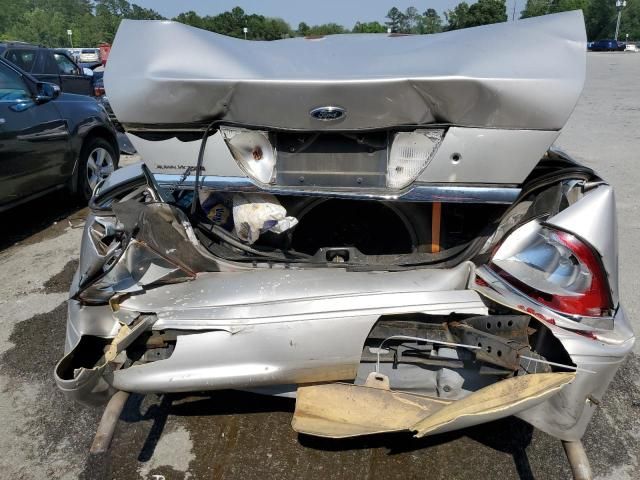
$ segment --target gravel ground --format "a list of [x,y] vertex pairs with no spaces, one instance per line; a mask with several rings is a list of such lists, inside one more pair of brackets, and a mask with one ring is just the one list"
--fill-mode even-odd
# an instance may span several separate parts
[[[415,440],[406,435],[386,435],[364,440],[328,441],[297,435],[289,427],[293,401],[233,392],[220,392],[198,396],[132,396],[118,425],[112,449],[105,456],[89,457],[87,453],[101,412],[71,404],[56,390],[50,371],[63,352],[66,290],[77,263],[82,224],[86,211],[60,193],[2,215],[3,235],[0,241],[0,277],[4,282],[0,294],[0,437],[0,479],[151,479],[163,474],[167,479],[320,478],[344,479],[391,478],[467,479],[474,475],[480,478],[528,479],[567,479],[571,477],[560,442],[513,418],[450,434]],[[640,315],[639,283],[640,257],[633,248],[640,240],[640,218],[636,187],[640,180],[640,173],[635,163],[640,142],[640,54],[588,54],[588,82],[577,108],[557,143],[579,159],[596,169],[616,187],[620,222],[621,297],[638,331]],[[597,479],[640,479],[640,361],[632,354],[616,378],[585,436],[585,444]]]

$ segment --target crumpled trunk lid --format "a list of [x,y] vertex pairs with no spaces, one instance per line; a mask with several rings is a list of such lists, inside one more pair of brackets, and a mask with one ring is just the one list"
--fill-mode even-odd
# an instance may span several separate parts
[[[539,130],[560,130],[571,114],[583,86],[586,56],[586,38],[582,12],[574,11],[514,22],[497,24],[431,35],[391,36],[382,34],[338,35],[312,39],[296,38],[270,42],[248,41],[224,36],[172,22],[124,20],[120,25],[105,74],[105,85],[114,111],[119,121],[132,131],[139,127],[178,130],[216,120],[232,123],[282,129],[315,130],[353,130],[439,123],[469,127]],[[329,121],[321,115],[310,114],[315,108],[329,106],[340,107],[344,112]]]

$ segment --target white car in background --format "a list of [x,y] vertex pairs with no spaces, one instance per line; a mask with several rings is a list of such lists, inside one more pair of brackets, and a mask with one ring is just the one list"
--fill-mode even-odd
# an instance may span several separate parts
[[627,44],[624,51],[627,52],[639,52],[640,50],[637,44]]
[[95,48],[90,48],[86,49],[83,49],[80,51],[79,60],[82,63],[92,63],[100,61],[99,54],[99,49]]

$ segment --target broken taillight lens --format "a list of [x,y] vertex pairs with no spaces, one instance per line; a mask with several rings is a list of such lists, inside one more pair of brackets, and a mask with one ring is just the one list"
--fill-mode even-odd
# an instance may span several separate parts
[[224,140],[233,156],[240,166],[250,177],[259,182],[265,184],[271,183],[275,172],[276,160],[275,151],[269,140],[267,132],[226,127],[222,127],[221,132]]
[[513,286],[536,301],[564,314],[596,317],[610,315],[612,307],[608,283],[605,272],[600,261],[591,247],[573,235],[563,231],[553,229],[540,225],[536,220],[519,228],[507,237],[494,254],[490,267]]
[[424,129],[408,132],[399,132],[395,134],[391,146],[387,167],[387,176],[386,181],[387,187],[395,189],[403,188],[413,182],[428,165],[438,148],[443,139],[444,133],[444,129],[437,129],[429,130]]

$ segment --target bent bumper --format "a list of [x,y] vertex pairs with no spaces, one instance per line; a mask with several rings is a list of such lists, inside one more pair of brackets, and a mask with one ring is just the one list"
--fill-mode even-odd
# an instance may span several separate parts
[[[487,308],[482,296],[470,287],[479,271],[469,262],[449,270],[424,270],[378,273],[324,269],[319,271],[273,270],[203,274],[191,282],[159,287],[129,297],[112,306],[81,307],[70,301],[67,346],[72,346],[56,368],[56,380],[60,389],[71,399],[94,405],[105,401],[116,390],[141,393],[233,389],[258,390],[269,386],[295,392],[296,385],[352,380],[356,377],[365,339],[378,320],[384,316],[419,312],[430,315],[470,314],[487,315]],[[581,437],[607,387],[636,340],[621,307],[616,312],[612,330],[597,332],[596,338],[548,323],[546,327],[562,345],[579,370],[572,382],[550,397],[529,404],[525,410],[506,409],[484,421],[514,414],[544,431],[564,440],[577,440]],[[175,347],[169,358],[126,368],[115,368],[107,362],[89,367],[76,361],[88,342],[100,337],[106,346],[113,338],[122,342],[122,329],[133,330],[125,325],[144,312],[153,312],[151,331],[180,330]]]

